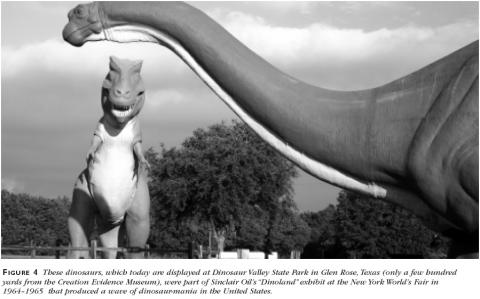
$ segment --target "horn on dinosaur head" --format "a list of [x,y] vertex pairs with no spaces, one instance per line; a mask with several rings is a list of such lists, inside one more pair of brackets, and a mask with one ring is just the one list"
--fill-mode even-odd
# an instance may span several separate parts
[[120,67],[121,59],[118,58],[114,56],[110,56],[109,59],[109,64],[110,70],[118,70]]

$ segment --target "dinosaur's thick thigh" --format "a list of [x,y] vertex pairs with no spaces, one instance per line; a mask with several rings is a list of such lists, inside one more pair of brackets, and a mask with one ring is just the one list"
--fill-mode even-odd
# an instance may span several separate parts
[[[479,187],[478,183],[479,181],[479,164],[478,147],[476,147],[473,153],[464,159],[463,163],[460,168],[459,172],[460,176],[460,183],[463,188],[468,195],[474,199],[476,199],[478,205]],[[478,143],[478,139],[476,142]]]
[[[95,205],[88,192],[87,186],[84,179],[81,174],[75,186],[72,198],[72,202],[68,219],[68,226],[70,237],[72,247],[83,247],[87,248],[89,245],[89,238],[93,228],[94,221]],[[89,258],[89,250],[71,250],[69,254],[69,258]]]
[[452,168],[444,169],[444,172],[438,171],[432,171],[434,165],[432,161],[431,168],[427,168],[424,175],[417,177],[416,183],[426,204],[433,208],[431,210],[436,212],[454,225],[457,229],[447,230],[446,235],[451,238],[453,242],[449,254],[450,257],[456,257],[467,254],[478,252],[478,197],[474,199],[464,186],[467,182],[463,182],[457,168]]
[[[430,161],[430,165],[421,173],[416,175],[416,184],[422,197],[431,208],[442,215],[456,226],[467,234],[478,231],[478,197],[472,197],[474,191],[467,189],[475,185],[470,183],[472,178],[462,179],[462,175],[456,167],[441,168],[442,161]],[[475,187],[478,188],[478,182]]]
[[458,228],[457,233],[451,236],[454,241],[453,250],[458,255],[478,250],[478,108],[478,57],[476,54],[464,64],[457,74],[451,77],[450,81],[440,92],[420,124],[416,132],[409,151],[408,166],[412,187],[428,206]]
[[447,200],[455,216],[461,218],[465,231],[469,234],[478,234],[479,221],[478,188],[478,145],[474,147],[474,152],[465,153],[461,162],[455,172],[455,176],[456,180],[449,187],[447,196]]
[[[145,178],[140,178],[135,196],[131,206],[127,211],[125,219],[125,226],[129,247],[137,247],[144,248],[148,239],[150,228],[150,217],[149,213],[150,209],[150,199]],[[128,257],[131,258],[143,258],[143,252],[139,252],[137,253],[130,253]]]
[[418,189],[419,194],[429,206],[467,234],[478,229],[478,56],[471,58],[451,80],[438,96],[423,119],[413,139],[409,154],[408,167],[412,180]]

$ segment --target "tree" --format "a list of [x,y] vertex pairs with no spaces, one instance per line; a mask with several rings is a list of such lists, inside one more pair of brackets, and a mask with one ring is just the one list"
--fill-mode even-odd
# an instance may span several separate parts
[[1,232],[2,238],[2,243],[8,245],[30,245],[30,241],[40,246],[55,246],[58,239],[62,240],[66,243],[68,239],[68,232],[66,224],[70,204],[70,200],[67,198],[47,199],[42,197],[37,197],[26,194],[14,194],[2,189],[1,199],[2,209],[1,211],[2,215],[1,220],[2,228]]
[[322,211],[302,213],[301,217],[307,222],[311,229],[310,242],[305,246],[302,258],[397,258],[403,257],[416,258],[435,258],[446,257],[448,246],[448,239],[442,237],[425,227],[419,219],[408,211],[398,206],[348,191],[340,191],[337,206],[330,205]]
[[275,223],[272,227],[271,236],[272,248],[274,248],[283,256],[288,256],[292,250],[302,250],[310,238],[311,230],[307,223],[302,219],[298,213],[289,209],[283,209],[278,212]]
[[334,246],[336,241],[335,236],[335,225],[336,209],[334,205],[331,204],[323,210],[316,212],[305,212],[301,214],[301,218],[307,223],[311,230],[310,239],[307,245],[306,245],[302,254],[302,258],[324,258],[327,256],[332,256],[335,254],[329,251],[336,251]]
[[431,253],[432,245],[439,237],[429,229],[425,227],[421,221],[408,211],[400,207],[351,192],[343,191],[339,194],[335,218],[336,224],[336,235],[337,241],[344,249],[348,257],[365,258],[373,257],[377,258],[398,257],[422,257],[427,256]]
[[[196,129],[192,136],[186,139],[180,148],[167,149],[162,145],[161,155],[150,149],[146,155],[152,167],[149,186],[153,204],[154,223],[167,222],[174,222],[191,232],[186,235],[192,235],[195,228],[202,229],[206,226],[219,241],[221,247],[235,246],[234,242],[253,248],[264,248],[268,237],[268,226],[274,223],[270,219],[275,216],[279,209],[296,209],[292,197],[292,179],[296,174],[296,168],[257,136],[244,123],[234,122],[230,125],[216,124],[206,129]],[[151,237],[158,238],[165,233],[153,232]],[[252,227],[257,228],[253,234]]]

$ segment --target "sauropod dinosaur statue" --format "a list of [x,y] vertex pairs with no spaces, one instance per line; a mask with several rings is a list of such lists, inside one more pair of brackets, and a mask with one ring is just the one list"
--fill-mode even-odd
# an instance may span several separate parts
[[[104,114],[99,121],[95,130],[91,146],[87,154],[87,167],[80,175],[75,184],[70,212],[68,220],[68,224],[72,247],[88,247],[89,239],[95,224],[102,247],[117,248],[120,226],[125,220],[125,228],[128,246],[133,247],[145,247],[149,232],[149,209],[150,201],[145,172],[149,165],[144,156],[141,145],[142,140],[138,115],[143,106],[145,98],[145,89],[140,73],[142,62],[116,58],[112,56],[110,60],[110,69],[102,85],[101,103]],[[73,250],[70,258],[86,257],[89,253]],[[115,258],[117,253],[116,249],[103,252],[105,258]],[[133,257],[142,255],[137,253]]]
[[80,46],[89,41],[150,42],[165,46],[175,53],[244,121],[263,139],[300,167],[320,179],[336,186],[359,192],[400,205],[414,212],[433,228],[453,238],[452,255],[465,255],[478,253],[478,40],[407,76],[375,88],[356,91],[335,91],[307,84],[280,71],[250,50],[204,13],[188,4],[175,2],[96,2],[77,6],[68,13],[69,21],[63,31],[64,40],[75,46]]

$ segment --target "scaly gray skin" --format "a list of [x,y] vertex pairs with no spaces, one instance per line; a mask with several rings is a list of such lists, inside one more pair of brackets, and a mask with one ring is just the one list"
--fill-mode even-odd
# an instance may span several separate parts
[[[68,223],[72,248],[83,247],[88,247],[90,237],[95,225],[98,233],[100,242],[103,247],[114,248],[118,247],[118,241],[122,242],[123,233],[119,235],[121,225],[124,225],[127,241],[127,246],[144,248],[149,234],[149,213],[150,203],[145,168],[150,168],[143,155],[140,142],[132,143],[131,154],[128,153],[129,144],[122,140],[110,138],[107,144],[103,144],[103,140],[95,134],[92,143],[87,155],[87,167],[80,175],[75,183]],[[139,125],[136,119],[143,106],[145,98],[145,88],[140,75],[141,61],[132,61],[110,57],[110,69],[102,85],[101,103],[104,113],[102,122],[107,124],[112,136],[118,136],[125,128],[140,134],[138,126],[133,130],[127,124],[132,121]],[[71,250],[69,258],[88,258],[88,251]],[[121,161],[107,157],[113,153],[119,158],[119,141],[125,159]],[[117,250],[111,250],[103,253],[104,258],[116,258]],[[129,254],[129,258],[141,258],[143,253]],[[138,162],[138,167],[134,170],[134,153]],[[121,175],[113,172],[122,170],[126,172]],[[95,174],[96,182],[91,181]],[[124,167],[118,167],[123,162]],[[134,193],[133,199],[129,194]]]
[[69,22],[63,30],[64,39],[77,47],[88,41],[109,40],[119,42],[155,42],[170,48],[193,69],[210,88],[265,140],[302,168],[320,179],[340,187],[371,195],[402,206],[414,212],[433,228],[454,238],[456,242],[451,255],[458,255],[478,251],[478,41],[471,44],[407,76],[377,88],[357,91],[334,91],[310,85],[282,73],[242,44],[202,12],[184,3],[162,2],[100,2],[78,6],[69,13]]

